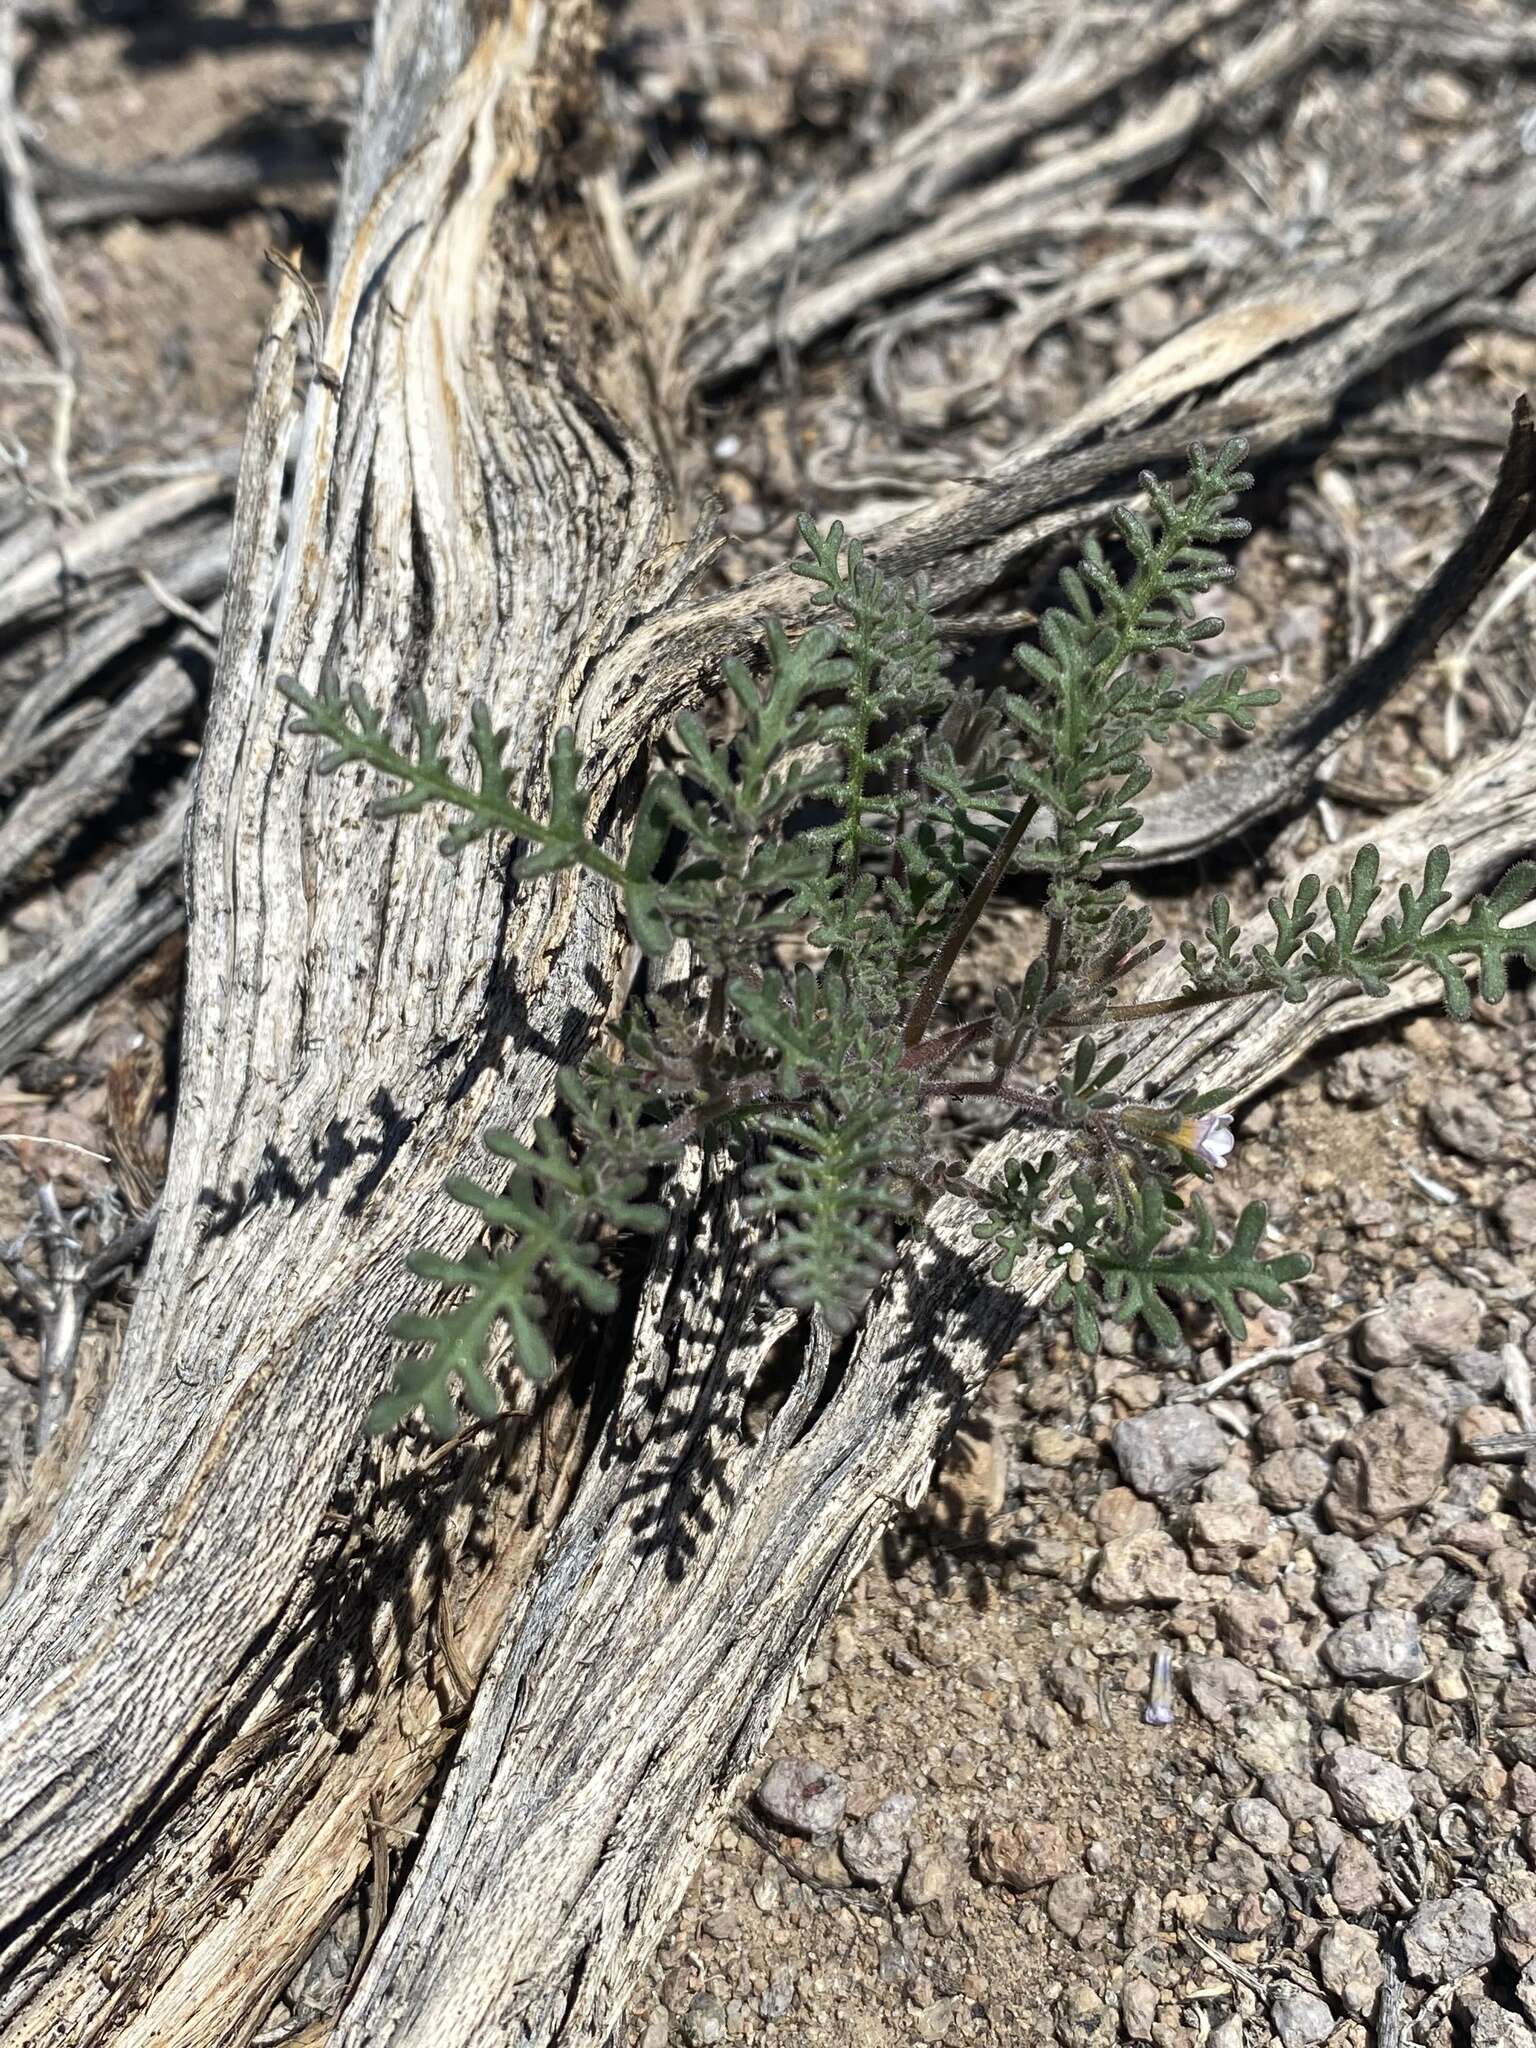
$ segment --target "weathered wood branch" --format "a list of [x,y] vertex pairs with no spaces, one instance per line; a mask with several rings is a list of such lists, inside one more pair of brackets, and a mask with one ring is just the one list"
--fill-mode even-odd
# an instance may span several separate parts
[[[476,1604],[534,1540],[582,1431],[569,1397],[483,1454],[432,1465],[367,1447],[359,1423],[387,1367],[381,1325],[411,1289],[400,1260],[412,1240],[459,1229],[436,1191],[490,1116],[525,1125],[607,1004],[620,961],[611,918],[570,887],[512,890],[500,848],[445,866],[429,820],[380,834],[355,779],[317,780],[309,746],[288,744],[273,676],[336,665],[386,707],[419,683],[462,728],[470,694],[487,696],[532,779],[556,723],[586,727],[627,675],[630,623],[669,606],[691,564],[651,445],[648,386],[630,337],[608,326],[606,260],[579,198],[554,172],[587,82],[592,23],[583,4],[497,11],[462,50],[405,0],[385,20],[380,63],[404,65],[409,92],[375,86],[391,117],[411,98],[418,121],[346,188],[358,218],[323,346],[330,375],[308,391],[287,550],[274,588],[272,565],[302,300],[287,288],[263,350],[242,470],[226,620],[190,837],[189,1025],[163,1219],[119,1368],[88,1433],[61,1433],[34,1497],[5,1530],[12,1569],[0,1687],[0,1836],[6,1940],[0,2008],[12,2041],[111,2016],[144,2041],[244,2039],[368,1857],[371,1825],[395,1827],[431,1776],[512,1590]],[[136,1939],[130,1974],[73,1969],[56,1937],[107,1848],[134,1927],[170,1875],[194,1879],[190,1912],[166,1943]],[[399,1562],[384,1579],[333,1530],[338,1485]],[[256,1918],[214,1880],[231,1823],[246,1846]],[[314,1617],[331,1609],[343,1620],[318,1644]]]
[[[721,320],[703,333],[691,356],[697,374],[718,378],[740,374],[784,346],[800,349],[876,302],[1022,246],[1048,230],[1054,214],[1084,203],[1106,204],[1130,184],[1176,158],[1195,134],[1234,103],[1295,73],[1323,45],[1347,11],[1346,0],[1306,0],[1306,4],[1273,17],[1231,60],[1175,84],[1150,106],[1133,108],[1108,134],[969,187],[969,179],[1049,113],[1053,97],[1042,93],[1043,108],[1010,94],[992,120],[965,124],[979,139],[976,152],[935,130],[935,146],[907,166],[908,178],[887,191],[879,172],[860,182],[876,189],[855,195],[852,220],[844,221],[845,204],[835,203],[828,228],[813,227],[805,271],[795,263],[793,215],[776,224],[760,253],[754,237],[724,266]],[[1228,9],[1179,9],[1120,59],[1077,79],[1075,91],[1054,96],[1079,110],[1137,73],[1157,47],[1175,48]],[[888,228],[895,230],[880,245],[864,248]]]
[[[717,1811],[766,1735],[807,1644],[899,1499],[923,1485],[946,1433],[1039,1290],[996,1291],[947,1203],[907,1255],[825,1402],[818,1353],[778,1412],[757,1413],[756,1380],[785,1320],[761,1311],[731,1187],[705,1202],[686,1175],[625,1356],[597,1353],[535,1412],[437,1450],[365,1444],[359,1422],[386,1369],[385,1320],[414,1295],[402,1252],[465,1231],[436,1190],[492,1119],[525,1128],[612,1002],[624,960],[603,900],[567,883],[519,887],[491,846],[444,865],[432,819],[372,822],[366,782],[315,777],[310,747],[287,740],[275,676],[337,673],[390,713],[419,684],[462,744],[468,698],[487,698],[530,785],[555,725],[578,726],[610,830],[622,835],[636,761],[664,722],[771,609],[795,616],[806,586],[784,573],[718,599],[682,599],[697,549],[671,497],[638,341],[614,318],[606,249],[563,156],[581,111],[594,24],[582,0],[472,8],[446,0],[390,0],[343,189],[332,309],[304,411],[287,542],[274,566],[303,299],[285,287],[263,348],[241,473],[228,604],[190,843],[189,988],[179,1116],[157,1243],[120,1360],[104,1395],[68,1416],[0,1532],[9,1585],[0,1686],[0,2022],[8,2048],[106,2036],[124,2048],[239,2048],[355,1882],[404,1837],[426,1831],[411,1884],[386,1920],[338,2026],[343,2048],[601,2042],[667,1917]],[[1123,417],[1096,416],[887,528],[885,559],[930,572],[948,601],[981,592],[1200,432],[1246,427],[1265,448],[1322,423],[1352,378],[1514,271],[1528,191],[1516,181],[1461,214],[1427,241],[1408,241],[1388,285],[1250,355],[1162,361]],[[1464,890],[1500,868],[1536,819],[1536,762],[1527,736],[1387,834],[1386,859],[1409,867],[1431,835],[1450,841]],[[1360,1009],[1318,1001],[1298,1010],[1255,1005],[1146,1032],[1136,1069],[1250,1087]],[[461,1731],[459,1764],[428,1812],[420,1807]],[[595,1376],[611,1409],[601,1426],[577,1390]]]
[[138,583],[74,632],[66,653],[26,688],[0,731],[0,774],[9,782],[21,777],[40,753],[56,749],[58,725],[54,715],[121,655],[166,624],[165,593],[183,604],[202,605],[222,592],[229,562],[229,535],[226,527],[187,540],[157,591]]
[[110,708],[102,708],[76,749],[54,774],[28,790],[0,821],[0,893],[4,893],[40,851],[63,844],[80,825],[103,810],[123,791],[140,752],[181,727],[196,707],[210,667],[210,651],[205,638],[191,631],[178,636],[171,650],[148,668]]
[[[1080,117],[1134,79],[1175,57],[1199,36],[1244,11],[1251,0],[1188,0],[1149,19],[1140,31],[1105,45],[1084,43],[1060,62],[1032,72],[1012,88],[980,101],[973,90],[957,95],[896,140],[870,167],[822,197],[799,191],[757,219],[739,245],[722,256],[715,287],[724,315],[701,332],[694,352],[724,376],[740,369],[757,349],[771,348],[775,305],[790,279],[802,294],[882,238],[893,236],[931,217],[944,202],[997,170],[1034,135]],[[1061,181],[1068,192],[1079,182],[1074,171]]]
[[126,172],[108,172],[71,161],[34,142],[29,149],[44,222],[58,230],[126,218],[153,220],[200,217],[256,204],[275,191],[331,181],[342,134],[334,120],[320,119],[304,129],[276,128],[181,158],[146,163]]
[[204,509],[228,492],[235,457],[233,450],[212,455],[206,465],[160,483],[104,512],[87,525],[73,529],[44,529],[28,547],[27,556],[0,588],[0,628],[9,628],[26,618],[52,616],[67,605],[83,585],[95,578],[130,570],[149,555],[146,543],[168,526]]
[[77,918],[35,954],[0,969],[0,1073],[7,1070],[105,991],[182,925],[181,859],[189,793],[184,787],[174,795],[154,830],[141,842],[116,858],[104,871]]
[[0,193],[8,223],[10,242],[27,301],[40,336],[63,376],[73,375],[77,354],[55,269],[43,232],[33,174],[20,138],[15,101],[16,50],[18,15],[16,0],[0,0]]
[[1536,431],[1528,402],[1523,396],[1517,407],[1496,485],[1482,514],[1382,644],[1351,664],[1278,733],[1251,745],[1179,789],[1148,801],[1133,851],[1112,864],[1118,868],[1140,867],[1205,851],[1296,805],[1308,793],[1324,760],[1368,721],[1474,606],[1505,562],[1536,531]]
[[[772,1337],[754,1316],[744,1256],[709,1240],[678,1271],[676,1245],[663,1247],[652,1276],[658,1308],[643,1360],[663,1385],[654,1426],[632,1401],[585,1478],[550,1554],[511,1615],[412,1877],[337,2036],[338,2048],[497,2042],[600,2048],[676,1908],[708,1833],[767,1737],[819,1628],[844,1596],[897,1503],[919,1499],[951,1430],[1054,1281],[1041,1258],[1006,1292],[988,1280],[991,1252],[968,1239],[965,1205],[946,1197],[883,1290],[829,1403],[797,1427],[748,1428],[751,1388]],[[1256,1091],[1326,1035],[1435,997],[1426,981],[1404,980],[1384,1003],[1323,990],[1298,1007],[1259,997],[1136,1031],[1128,1081]],[[1536,833],[1536,729],[1532,729],[1378,836],[1385,872],[1414,873],[1430,843],[1449,845],[1460,899],[1487,884]],[[1015,1133],[994,1144],[976,1165],[983,1176],[1029,1140]],[[1342,845],[1320,867],[1343,874],[1355,849]],[[455,1940],[466,1926],[497,1929],[494,1942]],[[1146,993],[1172,993],[1180,976],[1167,969]]]

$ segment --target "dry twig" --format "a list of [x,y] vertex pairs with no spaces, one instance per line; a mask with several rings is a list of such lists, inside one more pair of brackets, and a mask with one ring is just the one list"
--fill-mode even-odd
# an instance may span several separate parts
[[179,729],[197,706],[209,665],[204,634],[181,634],[166,655],[152,664],[102,716],[55,774],[30,788],[0,821],[0,894],[44,849],[61,846],[83,822],[107,808],[126,786],[137,759],[147,747]]
[[305,130],[285,129],[169,161],[142,164],[127,172],[111,173],[70,162],[34,141],[28,146],[42,219],[57,230],[130,218],[147,221],[206,216],[260,203],[274,191],[334,181],[341,131],[337,122],[321,119]]
[[182,921],[181,856],[189,793],[184,785],[172,798],[152,834],[104,869],[93,893],[66,928],[39,952],[0,969],[0,1072],[8,1071],[23,1054],[32,1050],[94,998],[116,984],[124,973],[179,927]]
[[1345,670],[1297,720],[1276,736],[1253,745],[1170,795],[1149,800],[1143,807],[1146,820],[1134,852],[1113,864],[1122,867],[1140,867],[1210,849],[1300,800],[1325,759],[1356,731],[1434,651],[1446,632],[1464,616],[1513,552],[1536,530],[1536,430],[1528,401],[1518,401],[1496,483],[1482,514],[1382,645]]
[[[156,1209],[119,1230],[116,1206],[110,1197],[99,1199],[66,1216],[52,1182],[42,1182],[36,1190],[36,1219],[22,1237],[0,1247],[0,1264],[38,1316],[42,1334],[33,1440],[34,1451],[44,1450],[67,1414],[73,1393],[75,1364],[89,1305],[112,1278],[140,1254],[153,1234]],[[89,1254],[79,1235],[88,1222],[112,1233],[98,1252]],[[40,1276],[26,1255],[33,1242],[42,1246],[45,1269]]]
[[70,509],[75,499],[68,477],[68,454],[76,392],[77,352],[38,207],[31,170],[19,130],[15,91],[18,20],[16,0],[0,0],[0,192],[3,196],[14,261],[38,332],[55,364],[56,394],[50,464],[51,483],[60,509]]

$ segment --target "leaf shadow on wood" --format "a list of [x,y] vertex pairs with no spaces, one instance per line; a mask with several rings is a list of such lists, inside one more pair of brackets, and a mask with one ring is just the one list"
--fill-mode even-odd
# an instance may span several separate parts
[[[253,1642],[232,1677],[218,1712],[196,1730],[127,1828],[85,1874],[40,1900],[26,1918],[30,1936],[8,1954],[8,1967],[24,1972],[49,1958],[60,1925],[115,1899],[162,1856],[167,1825],[195,1832],[200,1815],[226,1802],[241,1782],[278,1782],[296,1758],[315,1757],[318,1745],[348,1750],[367,1733],[376,1696],[426,1665],[445,1723],[456,1723],[467,1712],[479,1670],[463,1675],[447,1633],[475,1581],[474,1562],[493,1558],[493,1515],[506,1519],[508,1485],[541,1421],[539,1412],[504,1418],[494,1431],[467,1431],[448,1450],[376,1484],[378,1449],[364,1447],[316,1530],[314,1552],[291,1609]],[[229,1828],[209,1846],[206,1875],[235,1897],[272,1846],[263,1827]],[[152,1983],[175,1961],[174,1940],[151,1928],[134,1950],[124,1983]],[[537,1474],[524,1473],[517,1492],[537,1490]]]
[[920,1308],[897,1340],[900,1369],[893,1405],[900,1415],[922,1398],[937,1397],[945,1416],[935,1446],[932,1483],[924,1499],[916,1505],[901,1503],[881,1539],[882,1562],[892,1580],[906,1576],[920,1560],[927,1560],[940,1598],[962,1582],[973,1605],[983,1609],[997,1597],[987,1569],[1011,1562],[1023,1553],[1025,1539],[996,1540],[991,1533],[996,1516],[957,1480],[953,1467],[957,1449],[976,1459],[997,1454],[1002,1442],[997,1425],[974,1408],[985,1373],[961,1372],[942,1348],[946,1339],[1002,1363],[1038,1310],[946,1245],[936,1243]]
[[[504,893],[490,971],[481,1005],[479,1032],[451,1084],[445,1103],[451,1108],[464,1101],[479,1080],[489,1074],[505,1076],[510,1055],[547,1061],[558,1067],[578,1065],[598,1028],[594,1019],[607,1015],[614,994],[611,986],[589,962],[585,976],[592,1003],[592,1011],[568,1005],[555,1036],[537,1026],[531,1016],[522,983],[526,976],[525,964],[514,956],[508,935],[515,897],[511,887]],[[431,1065],[440,1071],[465,1055],[467,1040],[461,1037],[447,1041],[432,1054]]]
[[[718,1305],[681,1305],[668,1329],[668,1351],[684,1364],[652,1369],[637,1384],[638,1411],[610,1433],[604,1457],[633,1465],[623,1493],[637,1557],[663,1554],[668,1578],[678,1582],[738,1502],[743,1458],[770,1456],[814,1431],[835,1400],[861,1398],[854,1378],[866,1372],[894,1375],[893,1409],[898,1418],[921,1400],[937,1399],[946,1415],[939,1454],[964,1435],[990,1443],[992,1425],[970,1413],[978,1384],[933,1344],[933,1302],[953,1304],[944,1326],[955,1341],[983,1344],[1001,1358],[1010,1341],[998,1333],[1021,1326],[1031,1311],[1023,1301],[978,1274],[967,1260],[937,1246],[911,1323],[897,1334],[887,1358],[860,1363],[857,1336],[832,1345],[823,1368],[817,1367],[806,1321],[797,1322],[779,1338],[755,1372],[732,1361],[754,1355],[748,1347],[728,1348],[704,1341],[720,1328]],[[913,1554],[906,1531],[921,1526],[912,1514],[901,1514],[887,1537],[889,1559],[903,1570]],[[979,1594],[985,1527],[967,1525],[961,1535]]]
[[[455,1717],[470,1705],[455,1683],[453,1650],[444,1644],[445,1608],[451,1594],[461,1595],[475,1559],[488,1565],[494,1549],[493,1516],[507,1505],[498,1497],[506,1486],[517,1448],[539,1424],[537,1415],[506,1416],[490,1431],[472,1428],[432,1457],[379,1485],[340,1489],[327,1516],[336,1547],[307,1583],[308,1615],[288,1636],[309,1646],[282,1687],[296,1708],[307,1705],[344,1740],[347,1716],[387,1678],[386,1663],[408,1669],[425,1651],[435,1662],[434,1683],[446,1719]],[[387,1612],[394,1653],[387,1659],[379,1622]]]
[[651,1369],[636,1381],[629,1411],[610,1432],[603,1458],[632,1467],[619,1499],[628,1513],[636,1560],[661,1555],[667,1579],[678,1583],[738,1500],[733,1474],[745,1452],[760,1444],[769,1421],[796,1381],[806,1347],[799,1325],[781,1337],[757,1372],[732,1363],[732,1351],[703,1341],[718,1328],[714,1306],[693,1311],[685,1304],[669,1330],[669,1349],[693,1363]]
[[376,1134],[353,1135],[349,1118],[331,1117],[318,1138],[309,1140],[309,1159],[301,1170],[293,1158],[269,1141],[250,1180],[235,1178],[225,1192],[207,1185],[199,1191],[198,1205],[209,1213],[203,1232],[204,1240],[230,1235],[252,1211],[282,1202],[295,1212],[313,1200],[326,1198],[359,1161],[371,1162],[348,1188],[342,1212],[348,1216],[360,1215],[416,1127],[417,1118],[401,1110],[388,1089],[380,1086],[369,1099],[367,1109],[378,1128]]

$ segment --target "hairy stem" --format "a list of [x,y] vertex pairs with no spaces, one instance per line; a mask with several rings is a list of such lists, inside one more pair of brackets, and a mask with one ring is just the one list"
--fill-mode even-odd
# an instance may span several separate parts
[[922,983],[903,1027],[904,1044],[912,1048],[921,1041],[962,949],[997,888],[1038,809],[1038,800],[1031,798],[1024,802],[953,922]]
[[1044,1014],[1044,1005],[1056,986],[1065,928],[1063,919],[1052,917],[1049,922],[1048,937],[1045,958],[1045,977],[1039,1001],[1032,1015],[1020,1020],[1007,1049],[1006,1057],[1000,1064],[999,1071],[1005,1073],[1018,1063],[1029,1058],[1040,1036]]
[[899,1062],[901,1071],[913,1071],[947,1063],[972,1046],[991,1029],[991,1018],[984,1018],[956,1027],[909,1047]]
[[[1129,1022],[1171,1015],[1261,992],[1254,988],[1238,990],[1185,990],[1172,997],[1137,1003],[1111,1005],[1103,1013],[1100,1021]],[[1082,1027],[1096,1020],[1085,1014],[1070,1013],[1059,1020],[1064,1028]]]
[[950,1081],[941,1079],[920,1084],[919,1093],[926,1098],[970,1097],[1003,1101],[1054,1128],[1060,1125],[1061,1120],[1054,1098],[1044,1093],[989,1079]]
[[1060,960],[1065,938],[1065,918],[1052,915],[1048,921],[1048,931],[1046,951],[1046,974],[1044,992],[1047,996],[1055,989],[1059,976]]
[[705,1036],[710,1043],[717,1042],[723,1034],[726,1021],[727,987],[726,977],[722,974],[711,977],[705,1023]]
[[850,693],[858,708],[856,733],[849,751],[843,831],[843,871],[844,887],[851,898],[857,884],[864,844],[863,812],[868,743],[873,717],[868,689],[876,666],[872,650],[862,646],[857,650]]

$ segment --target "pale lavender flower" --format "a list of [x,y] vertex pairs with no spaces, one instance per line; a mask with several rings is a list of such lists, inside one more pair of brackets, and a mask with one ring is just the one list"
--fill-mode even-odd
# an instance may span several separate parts
[[1224,1166],[1235,1146],[1231,1112],[1215,1111],[1203,1115],[1196,1121],[1190,1150],[1211,1169],[1219,1169]]

